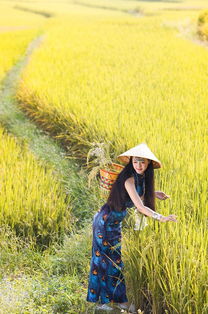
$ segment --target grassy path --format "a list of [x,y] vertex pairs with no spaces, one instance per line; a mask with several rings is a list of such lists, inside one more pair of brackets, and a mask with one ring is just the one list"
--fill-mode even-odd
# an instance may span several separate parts
[[29,147],[33,152],[38,157],[45,160],[56,166],[62,173],[64,165],[68,165],[68,162],[63,158],[64,154],[63,150],[59,147],[55,141],[51,140],[49,136],[44,132],[38,128],[35,124],[28,119],[25,115],[18,107],[15,99],[15,95],[19,77],[22,68],[26,65],[33,50],[40,45],[43,39],[42,35],[33,41],[29,46],[27,50],[26,54],[12,69],[8,74],[3,83],[3,87],[0,93],[1,100],[0,105],[0,121],[3,126],[11,133],[17,137],[22,139],[28,143]]
[[88,189],[86,183],[87,177],[85,171],[81,169],[77,162],[68,158],[67,153],[55,139],[52,139],[48,133],[42,130],[37,126],[19,109],[15,98],[16,90],[21,72],[28,62],[33,51],[40,46],[44,38],[43,36],[39,36],[30,43],[25,54],[21,59],[9,72],[3,82],[0,92],[0,123],[6,128],[8,132],[12,134],[19,139],[27,143],[29,148],[37,158],[43,162],[48,163],[58,172],[60,179],[63,183],[72,200],[73,212],[76,218],[78,225],[83,223],[84,219],[91,218],[93,209],[96,208],[97,201],[96,192]]

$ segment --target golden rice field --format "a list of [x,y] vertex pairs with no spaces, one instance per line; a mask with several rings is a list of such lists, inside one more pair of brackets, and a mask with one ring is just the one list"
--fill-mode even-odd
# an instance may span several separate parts
[[0,32],[0,52],[1,50],[0,56],[1,54],[0,63],[0,81],[4,78],[6,74],[11,68],[19,59],[25,51],[26,47],[27,47],[29,42],[37,35],[37,31],[31,30],[30,31],[26,30],[19,32],[21,31],[9,31],[1,32],[1,29]]
[[65,202],[66,194],[57,177],[53,169],[43,164],[41,165],[28,150],[27,146],[18,142],[11,136],[7,134],[3,128],[0,128],[0,167],[1,171],[0,182],[0,204],[1,208],[0,215],[0,225],[5,224],[10,226],[19,235],[30,238],[36,238],[37,242],[47,243],[52,237],[56,237],[65,231],[69,230],[70,226],[70,209]]
[[[0,203],[1,207],[0,218],[1,223],[8,225],[14,229],[18,234],[33,238],[37,236],[37,242],[47,243],[54,235],[63,232],[68,229],[67,222],[69,223],[70,215],[65,203],[65,194],[63,190],[60,194],[60,185],[54,177],[53,171],[38,163],[24,145],[20,145],[1,128],[0,133],[1,140],[0,143],[1,148],[0,161],[1,176],[0,183]],[[20,59],[24,54],[30,42],[40,33],[44,18],[36,15],[32,17],[3,3],[0,3],[0,85],[8,72]]]
[[2,80],[6,74],[11,68],[20,58],[24,53],[27,47],[31,40],[37,36],[41,28],[41,24],[43,24],[43,17],[35,16],[31,17],[20,11],[15,10],[14,8],[4,4],[5,3],[0,2],[0,86]]
[[[183,1],[179,2],[147,1],[127,1],[82,0],[60,4],[52,1],[49,9],[46,1],[14,2],[32,10],[48,11],[54,14],[42,27],[45,37],[40,47],[36,49],[22,75],[17,94],[20,107],[34,120],[66,144],[70,144],[73,154],[85,159],[90,142],[110,141],[112,155],[116,161],[116,156],[130,147],[142,142],[146,142],[162,162],[164,168],[156,171],[156,189],[164,191],[172,197],[164,203],[158,201],[157,210],[164,215],[173,214],[178,215],[178,223],[161,224],[148,220],[149,226],[138,234],[127,228],[124,237],[124,255],[129,288],[129,293],[138,306],[148,301],[152,306],[153,313],[188,313],[204,314],[208,312],[207,273],[207,247],[208,243],[207,226],[208,205],[207,198],[207,163],[208,141],[207,130],[208,96],[207,92],[208,74],[207,70],[208,58],[208,48],[196,43],[197,20],[201,10],[208,7],[207,1]],[[192,37],[187,39],[183,24],[196,27]],[[49,183],[44,183],[41,189],[34,185],[33,194],[44,192]],[[128,12],[140,6],[142,14],[138,16]],[[62,196],[55,215],[62,206]]]

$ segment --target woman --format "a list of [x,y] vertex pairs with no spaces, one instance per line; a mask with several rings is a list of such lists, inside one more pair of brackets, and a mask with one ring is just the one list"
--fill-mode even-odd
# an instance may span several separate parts
[[163,192],[154,192],[154,168],[161,168],[161,163],[150,150],[146,144],[141,144],[118,156],[118,159],[127,164],[117,178],[113,185],[107,201],[95,215],[93,221],[93,235],[92,256],[90,268],[89,283],[88,290],[87,301],[92,302],[100,302],[101,304],[97,308],[105,310],[114,310],[106,304],[111,302],[116,303],[122,309],[128,309],[127,302],[125,282],[122,274],[123,264],[121,257],[121,227],[122,221],[126,215],[128,208],[135,206],[139,212],[162,222],[171,221],[176,221],[176,215],[164,216],[155,212],[155,197],[163,200],[170,197]]

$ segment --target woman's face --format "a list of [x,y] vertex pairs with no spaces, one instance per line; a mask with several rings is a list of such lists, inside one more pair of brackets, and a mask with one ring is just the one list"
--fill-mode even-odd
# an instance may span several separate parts
[[138,157],[134,157],[133,155],[132,160],[133,168],[135,169],[136,173],[141,174],[143,174],[147,168],[149,163],[149,160],[146,158]]

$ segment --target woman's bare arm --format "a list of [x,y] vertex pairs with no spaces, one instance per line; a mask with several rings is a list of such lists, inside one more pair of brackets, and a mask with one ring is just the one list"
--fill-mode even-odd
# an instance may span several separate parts
[[150,217],[152,217],[154,213],[155,212],[148,207],[143,205],[142,201],[137,192],[135,186],[134,178],[132,177],[130,178],[128,178],[125,182],[125,187],[132,201],[137,209],[142,213]]
[[[141,213],[146,215],[147,216],[156,218],[153,216],[155,215],[155,211],[152,210],[148,207],[143,205],[142,201],[137,192],[135,186],[135,182],[133,177],[129,177],[125,182],[125,187],[131,199],[135,206]],[[161,215],[162,216],[158,219],[162,222],[171,221],[175,221],[176,223],[176,216],[174,215],[165,216]]]

